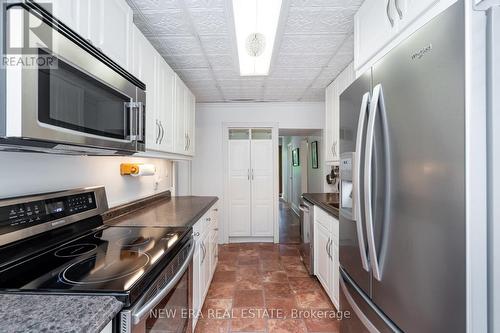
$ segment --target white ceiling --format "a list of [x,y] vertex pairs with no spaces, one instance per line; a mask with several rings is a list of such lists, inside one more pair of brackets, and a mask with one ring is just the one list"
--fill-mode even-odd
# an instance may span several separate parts
[[275,101],[324,101],[324,88],[353,60],[353,15],[364,0],[283,0],[283,4],[269,76],[262,77],[240,77],[232,11],[231,0],[127,0],[134,12],[134,22],[193,92],[199,102],[208,102],[242,100]]

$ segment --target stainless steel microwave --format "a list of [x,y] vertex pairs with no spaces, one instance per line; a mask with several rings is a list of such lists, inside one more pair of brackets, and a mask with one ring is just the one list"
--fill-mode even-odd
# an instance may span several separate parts
[[[145,85],[105,55],[98,49],[55,18],[41,6],[31,1],[7,6],[4,17],[3,47],[2,86],[5,96],[0,115],[0,150],[41,151],[51,153],[101,155],[126,155],[145,150],[146,98]],[[30,63],[28,59],[34,59],[35,63]],[[26,34],[34,35],[27,38]]]

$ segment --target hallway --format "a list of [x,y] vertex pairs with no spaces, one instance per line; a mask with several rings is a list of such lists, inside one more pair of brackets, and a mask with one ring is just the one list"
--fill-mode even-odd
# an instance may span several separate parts
[[300,223],[299,218],[292,209],[290,204],[281,199],[280,198],[279,207],[280,218],[279,223],[279,240],[281,244],[300,244]]
[[340,324],[338,314],[332,303],[316,278],[309,276],[301,261],[297,246],[293,245],[281,245],[269,243],[234,243],[219,246],[219,262],[194,333],[262,332],[267,333],[338,333]]

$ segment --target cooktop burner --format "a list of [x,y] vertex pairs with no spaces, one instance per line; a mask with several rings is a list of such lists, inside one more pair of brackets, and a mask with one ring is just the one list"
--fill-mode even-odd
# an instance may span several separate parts
[[122,227],[112,226],[103,228],[97,231],[92,231],[87,235],[33,256],[21,265],[13,265],[0,271],[0,289],[16,289],[20,291],[33,291],[43,290],[52,292],[105,293],[116,295],[123,295],[127,303],[133,302],[131,294],[137,295],[141,292],[131,292],[135,288],[142,288],[146,284],[138,282],[148,279],[153,279],[174,256],[190,237],[186,237],[191,229],[183,227]]
[[69,257],[74,257],[83,255],[92,252],[97,248],[97,244],[82,243],[84,244],[79,244],[69,245],[61,248],[55,251],[54,254],[57,257],[62,257],[60,258]]
[[95,255],[72,264],[65,269],[60,275],[62,281],[71,284],[98,284],[123,278],[136,273],[144,273],[143,268],[149,263],[150,259],[149,255],[145,253],[130,253],[130,255],[118,261],[114,260],[106,263],[106,258],[99,258]]

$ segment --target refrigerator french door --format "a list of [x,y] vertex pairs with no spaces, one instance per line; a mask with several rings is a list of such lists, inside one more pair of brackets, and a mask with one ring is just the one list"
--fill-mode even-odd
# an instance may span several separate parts
[[340,97],[341,155],[341,193],[340,228],[341,308],[354,314],[352,320],[342,320],[341,332],[466,332],[465,193],[465,35],[463,2],[459,1],[419,30],[393,50],[348,88]]

